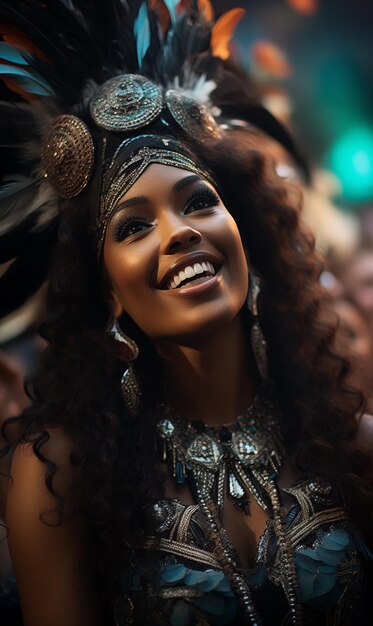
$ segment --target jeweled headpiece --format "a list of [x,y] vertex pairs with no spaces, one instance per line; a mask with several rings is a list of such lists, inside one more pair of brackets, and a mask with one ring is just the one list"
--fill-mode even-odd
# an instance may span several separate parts
[[213,173],[190,152],[189,143],[219,141],[226,129],[253,124],[272,135],[300,160],[299,155],[287,131],[252,97],[245,77],[234,69],[229,59],[229,38],[243,13],[242,9],[232,9],[215,21],[210,0],[92,0],[88,3],[82,0],[0,0],[0,156],[2,185],[0,189],[0,264],[8,264],[0,280],[0,318],[19,306],[43,283],[57,236],[61,198],[75,198],[87,190],[94,191],[92,205],[98,250],[101,249],[107,225],[118,201],[151,162],[160,162],[196,172],[213,182]]
[[[182,141],[177,141],[157,135],[146,133],[149,128],[162,123],[164,133],[178,130],[192,137],[194,141],[206,142],[217,141],[223,135],[219,126],[206,107],[195,99],[171,89],[165,90],[142,75],[124,74],[108,80],[99,88],[89,103],[89,112],[96,126],[105,131],[100,157],[103,162],[101,192],[99,197],[96,223],[97,229],[98,251],[101,251],[107,225],[119,200],[132,186],[151,163],[160,163],[195,172],[213,182],[213,177],[206,167],[198,163]],[[86,124],[73,114],[58,116],[51,125],[42,141],[41,160],[45,173],[62,198],[71,198],[79,195],[88,184],[93,171],[95,152],[93,140]],[[106,154],[108,141],[113,133],[125,136],[108,161]],[[133,136],[134,131],[142,134]]]

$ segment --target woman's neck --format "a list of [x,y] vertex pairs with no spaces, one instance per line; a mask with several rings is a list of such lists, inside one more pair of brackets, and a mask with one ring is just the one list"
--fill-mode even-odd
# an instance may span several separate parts
[[237,415],[243,413],[252,400],[255,392],[255,384],[248,357],[249,352],[241,318],[238,317],[222,330],[202,338],[192,346],[167,342],[157,343],[157,348],[165,368],[166,392],[167,401],[180,416],[188,420],[201,420],[209,425],[233,422]]

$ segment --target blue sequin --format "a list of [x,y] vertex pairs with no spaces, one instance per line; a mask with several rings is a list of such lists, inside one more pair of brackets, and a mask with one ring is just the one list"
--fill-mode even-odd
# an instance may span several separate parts
[[347,557],[347,553],[351,546],[351,536],[343,529],[339,528],[331,531],[323,536],[316,547],[299,549],[295,554],[295,558],[300,596],[300,601],[315,609],[325,610],[336,605],[344,588],[338,581],[338,567]]
[[183,469],[182,463],[179,461],[177,461],[176,464],[175,468],[176,472],[176,476],[177,484],[181,485],[184,484],[185,479]]
[[179,563],[169,563],[161,568],[160,579],[160,588],[175,587],[189,587],[200,592],[198,597],[191,597],[186,600],[179,598],[174,603],[170,619],[172,626],[188,626],[194,622],[195,614],[195,608],[199,609],[205,616],[208,623],[217,626],[223,626],[229,623],[235,617],[237,609],[236,599],[226,576],[223,572],[211,569],[203,571],[190,569]]

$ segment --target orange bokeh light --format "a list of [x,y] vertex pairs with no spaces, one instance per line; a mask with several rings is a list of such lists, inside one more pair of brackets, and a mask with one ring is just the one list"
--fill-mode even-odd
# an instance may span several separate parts
[[287,0],[288,5],[297,11],[304,14],[314,14],[318,11],[319,5],[318,0]]

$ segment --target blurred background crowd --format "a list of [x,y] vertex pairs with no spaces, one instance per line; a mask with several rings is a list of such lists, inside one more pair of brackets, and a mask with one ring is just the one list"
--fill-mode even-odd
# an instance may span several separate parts
[[[303,218],[315,236],[317,248],[324,262],[324,269],[319,279],[325,288],[327,306],[340,321],[335,341],[339,351],[351,360],[350,384],[364,391],[367,401],[367,411],[373,413],[373,88],[373,59],[371,26],[373,22],[373,3],[368,0],[252,0],[247,1],[213,0],[215,13],[238,6],[247,10],[239,23],[231,46],[234,56],[247,70],[252,78],[253,92],[274,115],[290,128],[309,165],[309,178],[281,145],[261,133],[257,134],[258,147],[272,155],[279,175],[298,182],[302,187],[304,198]],[[0,327],[0,422],[19,413],[28,403],[23,388],[24,378],[32,372],[42,348],[42,340],[36,335],[43,308],[44,288],[15,315],[5,320]],[[6,549],[6,541],[0,543],[0,623],[10,626],[21,622],[14,585],[2,583],[11,579],[11,568]],[[0,527],[1,539],[6,535],[5,527]]]

